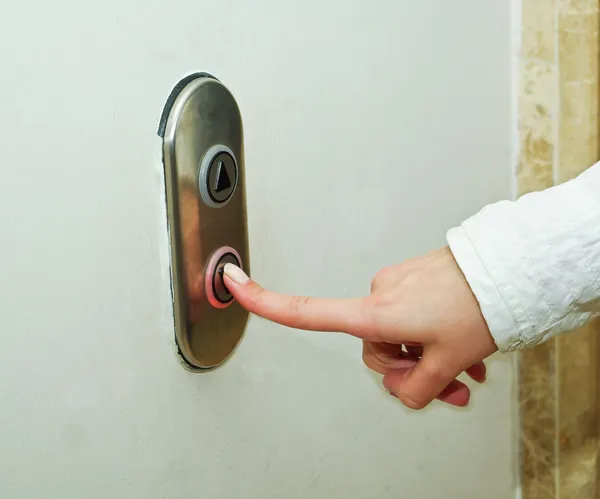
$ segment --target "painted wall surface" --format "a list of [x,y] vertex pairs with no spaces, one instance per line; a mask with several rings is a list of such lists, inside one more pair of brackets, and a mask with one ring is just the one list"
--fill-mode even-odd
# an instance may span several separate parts
[[228,365],[209,375],[192,375],[181,368],[174,353],[160,141],[154,133],[162,106],[174,82],[189,72],[206,69],[222,79],[237,96],[245,122],[250,237],[253,275],[265,285],[285,292],[343,297],[368,293],[371,278],[379,268],[444,244],[444,232],[484,204],[510,196],[510,18],[507,1],[364,1],[308,0],[303,2],[259,1],[156,0],[87,2],[34,0],[7,3],[0,18],[0,138],[0,228],[0,461],[2,498],[127,499],[339,498],[506,499],[514,496],[513,375],[509,357],[493,359],[486,388],[475,387],[471,409],[460,411],[435,404],[423,413],[410,413],[384,394],[378,380],[361,365],[359,342],[349,337],[292,331],[252,318],[242,346]]

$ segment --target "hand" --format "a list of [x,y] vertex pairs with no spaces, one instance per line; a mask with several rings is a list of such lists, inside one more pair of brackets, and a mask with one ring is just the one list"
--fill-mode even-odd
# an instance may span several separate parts
[[421,409],[437,398],[453,405],[466,406],[470,397],[469,387],[455,378],[465,371],[478,382],[485,380],[485,367],[482,361],[497,350],[475,297],[448,247],[382,270],[372,280],[371,293],[368,297],[352,299],[326,299],[280,295],[266,290],[251,280],[236,266],[229,264],[225,266],[225,283],[238,302],[250,312],[277,323],[294,328],[317,331],[343,332],[363,339],[363,360],[369,368],[384,375],[383,382],[386,389],[409,408]]

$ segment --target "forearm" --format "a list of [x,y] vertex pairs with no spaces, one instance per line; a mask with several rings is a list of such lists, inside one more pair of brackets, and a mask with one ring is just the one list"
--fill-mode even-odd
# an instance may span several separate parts
[[558,334],[575,329],[600,313],[600,163],[574,180],[542,192],[528,194],[513,202],[505,201],[488,206],[456,228],[449,230],[447,237],[448,243],[477,299],[494,339],[501,350],[514,350],[537,344]]

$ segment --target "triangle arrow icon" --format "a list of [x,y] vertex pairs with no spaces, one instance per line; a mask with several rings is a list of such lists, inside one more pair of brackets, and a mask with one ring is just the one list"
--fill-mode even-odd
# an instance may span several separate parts
[[221,161],[218,166],[217,176],[216,176],[214,189],[217,194],[225,190],[231,188],[232,184],[231,180],[227,172],[227,168],[225,166],[224,162]]

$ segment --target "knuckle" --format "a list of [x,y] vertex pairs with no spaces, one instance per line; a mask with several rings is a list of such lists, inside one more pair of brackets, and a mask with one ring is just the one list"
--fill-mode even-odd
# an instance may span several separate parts
[[368,345],[367,342],[363,341],[362,342],[362,346],[361,353],[363,361],[370,355],[371,350]]
[[413,271],[408,271],[403,273],[402,277],[401,275],[400,283],[403,289],[409,289],[413,288],[418,285],[421,279],[417,273]]
[[373,355],[370,349],[365,346],[362,350],[362,360],[366,367],[367,367],[373,370]]
[[371,287],[372,289],[376,289],[382,285],[388,277],[390,273],[390,269],[391,268],[387,267],[378,271],[373,278],[371,282]]
[[423,375],[437,386],[444,384],[445,382],[454,377],[452,373],[449,369],[444,367],[438,363],[428,363],[423,366]]
[[253,283],[249,285],[253,288],[250,290],[249,299],[250,304],[255,308],[260,308],[265,304],[267,296],[265,289]]
[[379,374],[384,375],[390,370],[380,362],[377,358],[372,355],[367,354],[363,353],[363,357],[362,359],[365,366],[370,370],[374,372]]
[[397,301],[394,293],[386,292],[380,292],[371,296],[370,301],[371,309],[376,313],[383,309],[387,308],[393,305]]
[[363,336],[371,341],[382,341],[389,323],[389,305],[394,302],[390,294],[374,294],[366,298],[363,302],[360,308],[360,314],[365,324],[368,324],[367,328],[369,334]]
[[377,371],[375,369],[375,365],[371,356],[363,351],[362,358],[363,364],[368,368],[373,371]]

